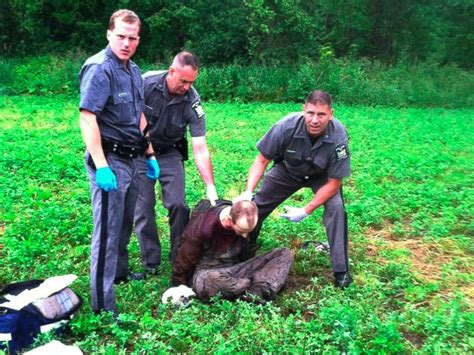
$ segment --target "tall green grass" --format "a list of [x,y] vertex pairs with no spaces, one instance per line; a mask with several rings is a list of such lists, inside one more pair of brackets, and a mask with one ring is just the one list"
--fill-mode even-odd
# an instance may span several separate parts
[[[463,70],[453,66],[441,67],[435,64],[423,63],[416,65],[400,65],[388,67],[375,61],[348,59],[340,59],[329,57],[306,62],[294,67],[245,66],[231,65],[224,67],[202,67],[196,85],[203,99],[224,102],[230,101],[235,102],[302,102],[309,91],[319,88],[330,92],[337,102],[349,105],[405,107],[474,107],[474,76],[472,72]],[[83,52],[62,57],[46,56],[24,59],[0,59],[0,93],[13,95],[22,94],[47,95],[64,94],[76,94],[78,90],[78,72],[86,56]],[[142,63],[137,59],[143,71],[153,69],[166,69],[167,65],[160,64]]]

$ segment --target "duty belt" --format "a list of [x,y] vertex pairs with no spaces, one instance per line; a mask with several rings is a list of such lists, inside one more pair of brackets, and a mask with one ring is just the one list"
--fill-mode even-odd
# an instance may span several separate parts
[[102,147],[105,153],[112,153],[125,158],[136,158],[143,155],[147,148],[148,144],[144,139],[142,142],[128,143],[117,142],[106,140],[102,140]]
[[172,149],[176,149],[182,156],[184,160],[188,160],[188,147],[187,140],[186,138],[182,138],[181,140],[170,145],[164,145],[157,142],[152,141],[151,143],[153,147],[154,152],[158,155],[164,154],[168,152],[168,151]]

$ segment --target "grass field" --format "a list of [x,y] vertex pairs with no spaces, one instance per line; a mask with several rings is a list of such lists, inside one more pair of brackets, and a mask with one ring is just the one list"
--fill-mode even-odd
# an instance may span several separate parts
[[[329,259],[326,254],[298,247],[306,240],[325,240],[320,211],[297,225],[271,215],[266,222],[260,240],[263,251],[278,246],[289,246],[296,254],[287,289],[275,302],[262,306],[216,300],[208,306],[195,300],[190,308],[179,310],[160,304],[161,293],[169,286],[170,266],[164,261],[160,274],[143,282],[132,282],[117,288],[117,297],[123,323],[116,325],[104,316],[92,315],[89,303],[89,254],[92,225],[89,189],[82,158],[84,149],[78,126],[77,97],[0,97],[0,287],[10,282],[70,273],[79,275],[72,288],[85,298],[85,304],[61,340],[66,344],[75,343],[86,353],[171,352],[205,353],[264,352],[439,353],[466,353],[474,351],[474,272],[473,253],[474,179],[473,170],[474,110],[368,108],[336,106],[336,115],[349,129],[353,175],[345,183],[345,195],[349,218],[351,271],[355,282],[344,292],[333,287]],[[220,197],[233,198],[243,190],[247,171],[256,153],[255,143],[271,125],[288,112],[300,110],[302,106],[293,104],[228,104],[206,103],[204,107],[208,118],[208,142],[213,157],[217,189]],[[193,163],[187,162],[187,197],[191,207],[206,194]],[[159,205],[157,210],[165,261],[168,253],[168,232],[166,211]],[[130,247],[133,267],[139,269],[138,242],[133,237]],[[311,197],[307,190],[292,196],[290,204],[300,206]],[[45,342],[50,338],[43,335],[39,342]]]

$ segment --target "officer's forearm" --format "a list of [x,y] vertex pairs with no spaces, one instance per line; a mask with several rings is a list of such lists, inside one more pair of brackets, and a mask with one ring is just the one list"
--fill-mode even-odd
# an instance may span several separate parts
[[[148,123],[144,114],[145,113],[142,113],[140,119],[140,131],[143,132],[147,126],[148,124]],[[151,156],[154,155],[154,150],[152,144],[149,144],[146,149],[145,153],[147,156]],[[149,139],[149,133],[148,131],[145,135],[145,139]]]
[[92,157],[96,168],[101,168],[109,165],[108,164],[103,151],[101,143],[101,137],[99,128],[97,123],[96,116],[92,113],[85,110],[81,110],[80,115],[80,126],[82,134],[83,140],[89,153]]
[[146,118],[144,114],[145,113],[142,113],[140,119],[140,131],[143,132],[148,123],[147,122]]
[[270,161],[271,160],[265,158],[260,152],[255,159],[252,165],[249,170],[247,181],[247,185],[246,190],[248,191],[253,192],[261,178],[264,172]]
[[205,154],[200,154],[197,156],[195,156],[195,163],[198,170],[200,174],[202,179],[206,185],[206,186],[213,185],[214,185],[214,183],[213,168],[211,159],[209,153]]
[[305,207],[305,211],[308,215],[328,201],[331,198],[336,195],[342,183],[342,179],[337,179],[329,178],[327,183],[322,186],[315,194],[313,198]]
[[206,142],[205,137],[193,137],[191,140],[194,158],[196,166],[200,175],[206,186],[214,185],[213,167],[208,147]]

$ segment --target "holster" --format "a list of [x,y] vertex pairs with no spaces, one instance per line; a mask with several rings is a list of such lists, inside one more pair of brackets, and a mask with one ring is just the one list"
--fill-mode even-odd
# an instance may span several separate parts
[[170,149],[175,149],[181,154],[182,158],[183,161],[187,161],[189,159],[188,150],[188,143],[186,137],[183,137],[182,139],[175,143],[170,145],[164,145],[157,142],[152,141],[151,143],[153,147],[155,153],[158,155],[167,153]]

